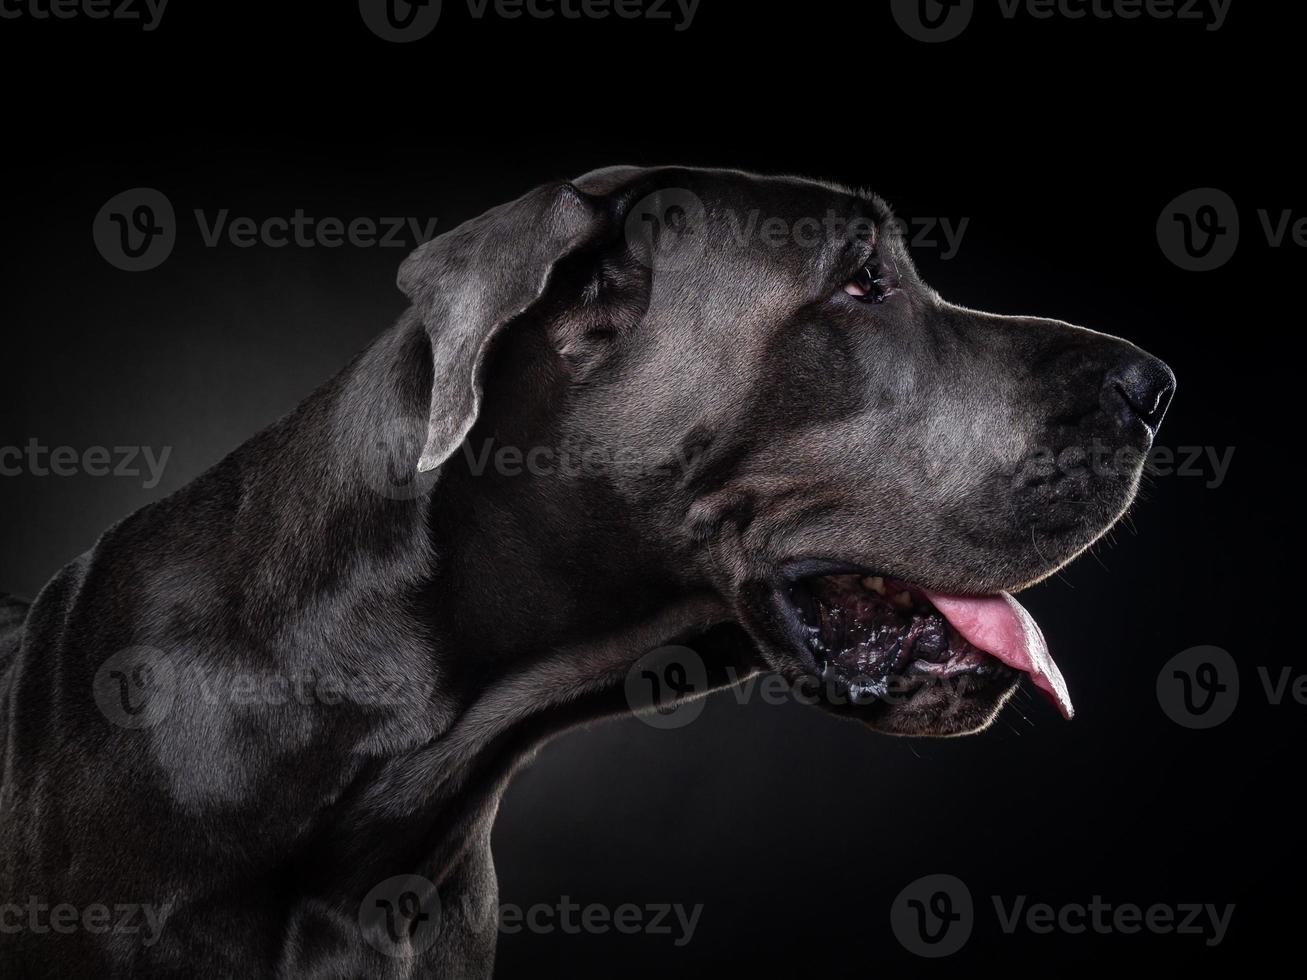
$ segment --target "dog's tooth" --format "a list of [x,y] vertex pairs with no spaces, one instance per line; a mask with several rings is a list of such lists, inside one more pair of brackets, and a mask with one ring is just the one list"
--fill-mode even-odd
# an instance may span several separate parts
[[876,593],[883,596],[885,593],[884,579],[880,576],[866,576],[861,579],[861,583],[865,589]]
[[900,609],[907,609],[911,608],[913,604],[911,594],[907,591],[903,591],[890,598],[893,605]]

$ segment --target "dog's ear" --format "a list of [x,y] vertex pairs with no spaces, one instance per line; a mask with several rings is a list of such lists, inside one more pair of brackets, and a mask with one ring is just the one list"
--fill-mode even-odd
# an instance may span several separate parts
[[458,449],[477,418],[481,396],[481,371],[490,342],[505,325],[529,311],[544,296],[558,263],[598,239],[610,221],[601,201],[566,183],[543,186],[508,204],[501,205],[417,248],[400,267],[397,284],[413,303],[426,328],[432,348],[432,388],[428,429],[418,468],[422,473],[436,468]]

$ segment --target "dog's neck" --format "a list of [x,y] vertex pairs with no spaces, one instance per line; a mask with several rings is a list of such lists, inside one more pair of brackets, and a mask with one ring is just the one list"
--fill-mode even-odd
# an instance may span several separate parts
[[[250,442],[206,478],[211,497],[229,492],[236,552],[223,558],[241,584],[241,626],[253,635],[284,637],[272,650],[286,669],[308,662],[326,673],[352,667],[403,679],[401,704],[364,716],[323,708],[328,725],[340,718],[336,751],[346,753],[351,773],[338,795],[314,816],[299,867],[320,890],[362,892],[392,874],[419,873],[438,880],[484,832],[514,766],[553,734],[591,719],[625,711],[624,680],[639,656],[657,647],[695,637],[730,618],[722,603],[707,590],[688,588],[671,572],[611,540],[613,516],[594,513],[572,495],[501,473],[440,472],[432,483],[411,486],[375,470],[375,447],[395,420],[419,418],[428,401],[416,349],[426,338],[402,323],[282,422]],[[730,683],[751,670],[737,641],[706,650],[712,684]]]

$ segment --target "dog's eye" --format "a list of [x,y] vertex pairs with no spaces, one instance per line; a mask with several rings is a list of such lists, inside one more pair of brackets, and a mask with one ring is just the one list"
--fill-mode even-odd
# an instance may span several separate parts
[[871,263],[862,267],[857,274],[842,287],[845,293],[864,303],[881,303],[892,293],[894,284],[892,277],[884,275],[879,264]]

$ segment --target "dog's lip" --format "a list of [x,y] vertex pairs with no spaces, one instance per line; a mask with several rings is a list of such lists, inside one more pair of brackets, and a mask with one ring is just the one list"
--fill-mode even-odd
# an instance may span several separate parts
[[854,562],[822,558],[800,558],[781,563],[778,567],[774,587],[775,606],[779,609],[793,649],[801,651],[805,665],[816,673],[820,667],[802,639],[802,623],[789,595],[791,587],[800,580],[818,576],[841,575],[879,576],[901,580],[919,589],[958,632],[976,648],[1028,676],[1036,688],[1070,721],[1074,711],[1065,679],[1049,651],[1041,630],[1031,614],[1007,591],[966,594],[937,590],[919,580]]

